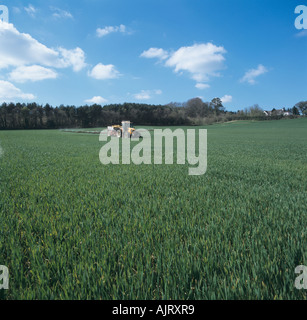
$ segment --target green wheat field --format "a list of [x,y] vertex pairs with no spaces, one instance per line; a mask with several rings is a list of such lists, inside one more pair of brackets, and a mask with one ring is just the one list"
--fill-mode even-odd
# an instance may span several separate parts
[[0,290],[0,299],[35,299],[152,300],[281,299],[295,299],[306,300],[306,289],[299,290],[294,287],[296,265],[307,265],[307,118],[257,122],[241,121],[201,127],[208,129],[208,170],[203,176],[188,176],[188,165],[102,165],[99,159],[99,152],[104,142],[100,142],[98,134],[67,132],[63,130],[0,131],[0,252],[0,264],[9,268],[9,290]]

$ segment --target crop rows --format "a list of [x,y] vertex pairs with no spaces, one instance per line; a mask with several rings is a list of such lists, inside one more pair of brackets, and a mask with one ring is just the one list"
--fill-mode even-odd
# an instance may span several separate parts
[[306,299],[306,291],[294,288],[295,275],[294,270],[297,265],[307,265],[306,243],[307,219],[307,119],[284,121],[262,122],[243,122],[208,126],[208,170],[204,176],[188,176],[188,165],[101,165],[98,155],[102,144],[96,135],[49,130],[43,131],[0,131],[0,144],[3,150],[0,163],[0,265],[7,265],[10,273],[10,289],[0,292],[0,298],[9,299],[195,299]]

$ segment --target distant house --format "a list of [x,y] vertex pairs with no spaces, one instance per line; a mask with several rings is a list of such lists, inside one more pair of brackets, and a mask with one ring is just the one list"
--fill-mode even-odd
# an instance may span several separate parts
[[274,108],[270,111],[266,111],[265,109],[264,114],[267,116],[290,116],[291,114],[290,112],[286,111],[285,112],[285,108],[281,109],[276,109]]
[[273,112],[269,111],[263,111],[266,116],[271,116],[271,113]]

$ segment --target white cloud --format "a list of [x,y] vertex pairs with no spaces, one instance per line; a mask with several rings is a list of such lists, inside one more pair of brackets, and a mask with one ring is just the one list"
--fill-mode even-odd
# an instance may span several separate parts
[[162,60],[167,59],[164,66],[173,68],[176,73],[188,72],[190,74],[191,78],[198,82],[197,88],[201,89],[205,88],[205,84],[200,84],[201,82],[208,81],[211,76],[220,76],[219,71],[224,69],[224,63],[225,59],[224,55],[227,51],[221,46],[216,46],[211,43],[205,43],[201,44],[196,44],[192,46],[184,47],[179,48],[177,51],[170,53],[160,48],[151,48],[141,54],[141,57],[150,58],[157,58]]
[[160,95],[162,94],[162,90],[156,89],[158,90],[141,90],[141,92],[134,94],[133,97],[137,100],[148,100],[152,98],[154,94],[155,95]]
[[28,7],[24,7],[24,9],[31,17],[35,17],[35,15],[37,11],[37,10],[33,5],[29,4]]
[[50,10],[54,11],[53,12],[52,16],[55,18],[59,19],[63,18],[63,19],[67,18],[69,19],[73,19],[73,17],[71,13],[69,12],[56,7],[50,6]]
[[95,96],[92,98],[84,101],[87,103],[92,104],[103,104],[107,102],[109,100],[107,100],[100,96]]
[[210,88],[210,85],[209,84],[201,83],[197,83],[195,86],[196,88],[202,90]]
[[107,65],[103,65],[102,63],[98,63],[88,74],[89,76],[95,79],[101,80],[114,79],[119,77],[120,75],[120,73],[116,70],[115,66],[111,64]]
[[12,71],[9,75],[9,80],[21,83],[28,81],[33,81],[31,82],[39,81],[47,79],[53,79],[57,78],[57,73],[54,71],[50,69],[38,65],[35,65],[31,66],[22,66],[18,67]]
[[81,48],[77,47],[77,48],[70,50],[68,50],[64,48],[59,48],[58,50],[61,56],[60,61],[63,67],[69,67],[71,66],[75,72],[77,72],[83,69],[87,65],[85,62],[85,54],[83,50]]
[[0,50],[0,69],[7,68],[12,66],[15,67],[27,65],[40,65],[49,67],[62,68],[72,67],[74,71],[79,71],[86,66],[85,59],[85,55],[82,49],[78,48],[70,50],[64,48],[52,49],[42,44],[36,40],[30,35],[25,33],[21,33],[11,24],[0,21],[0,41],[1,45]]
[[150,91],[142,90],[140,93],[134,94],[134,98],[138,100],[147,100],[151,99],[151,96],[149,92]]
[[226,95],[222,97],[221,100],[223,104],[229,103],[232,102],[233,97],[230,95]]
[[259,64],[257,68],[258,69],[251,69],[247,71],[243,77],[244,78],[241,78],[240,82],[247,82],[252,85],[254,85],[256,82],[255,78],[259,77],[259,76],[268,72],[267,68],[265,67],[261,64]]
[[0,50],[0,68],[6,68],[10,66],[18,66],[28,64],[40,64],[48,66],[53,66],[59,63],[59,54],[56,50],[51,49],[40,43],[29,35],[30,34],[21,33],[11,24],[5,23],[0,20],[0,41],[1,45]]
[[150,49],[143,52],[140,56],[146,58],[158,58],[162,60],[166,59],[169,56],[167,51],[164,50],[160,48],[150,48]]
[[0,80],[0,101],[11,101],[16,99],[31,100],[35,99],[35,96],[32,94],[27,93],[23,93],[20,89],[16,87],[11,83],[7,81]]
[[126,26],[121,24],[120,26],[107,26],[103,28],[97,28],[96,33],[98,37],[103,37],[111,33],[115,33],[118,32],[123,33],[127,33],[127,31]]
[[223,55],[227,51],[222,47],[218,47],[209,42],[205,44],[196,44],[192,46],[188,47],[182,47],[173,53],[170,58],[166,62],[166,66],[173,67],[175,72],[186,71],[191,74],[191,78],[199,82],[208,81],[210,76],[219,76],[218,71],[224,68],[224,63],[225,59]]

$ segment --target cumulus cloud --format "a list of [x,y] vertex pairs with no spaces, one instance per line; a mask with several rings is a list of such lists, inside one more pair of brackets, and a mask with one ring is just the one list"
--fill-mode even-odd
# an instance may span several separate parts
[[[150,58],[166,59],[165,66],[168,67],[173,68],[174,72],[179,73],[186,72],[190,74],[191,78],[200,83],[207,81],[213,76],[220,76],[219,71],[225,68],[224,66],[226,50],[221,46],[217,46],[211,43],[203,43],[201,44],[196,44],[192,46],[182,47],[173,52],[168,52],[160,48],[151,48],[141,54],[141,57]],[[198,88],[204,88],[204,85],[198,84]]]
[[134,94],[134,98],[138,100],[147,100],[151,99],[150,93],[148,91],[142,90],[140,93]]
[[34,82],[49,79],[53,79],[57,78],[57,74],[54,70],[50,69],[38,65],[35,65],[31,66],[22,66],[18,67],[12,71],[9,75],[9,79],[16,82],[23,83],[27,81],[31,81]]
[[17,67],[27,65],[40,65],[48,67],[63,68],[72,67],[74,71],[79,71],[86,66],[85,59],[85,54],[82,49],[78,48],[70,50],[63,48],[52,49],[39,42],[30,35],[28,34],[19,32],[13,25],[0,20],[0,41],[1,45],[0,50],[0,69],[11,67]]
[[196,88],[202,90],[210,88],[210,85],[209,84],[201,83],[197,83],[195,86]]
[[36,97],[32,94],[27,93],[23,93],[20,89],[16,87],[11,83],[7,81],[1,80],[0,81],[0,101],[8,101],[8,100],[12,101],[16,99],[32,100]]
[[84,101],[87,103],[92,104],[103,104],[107,102],[109,100],[107,100],[100,96],[95,96],[92,98]]
[[51,49],[40,43],[29,35],[30,34],[21,33],[11,24],[5,23],[0,20],[0,41],[1,45],[0,50],[0,68],[6,68],[10,66],[18,66],[28,64],[33,64],[38,63],[47,66],[53,66],[58,64],[59,57],[59,53],[52,49]]
[[224,104],[232,102],[233,97],[230,95],[224,95],[221,99],[222,103]]
[[103,65],[102,63],[98,63],[88,74],[89,76],[95,79],[100,80],[114,79],[119,77],[120,75],[120,73],[116,70],[115,66],[111,64],[107,65]]
[[224,68],[224,63],[225,59],[223,55],[227,51],[222,47],[218,47],[210,43],[205,44],[198,44],[188,47],[182,47],[173,53],[170,58],[166,62],[166,66],[173,67],[175,72],[186,71],[191,74],[191,78],[199,82],[206,81],[208,80],[210,76],[219,76],[218,71]]
[[111,33],[118,33],[116,32],[123,33],[127,33],[127,29],[125,25],[121,24],[120,26],[107,26],[103,28],[98,28],[96,29],[96,33],[98,37],[103,37]]
[[134,94],[133,97],[137,100],[148,100],[152,98],[154,94],[155,95],[160,95],[162,94],[162,90],[156,89],[158,90],[141,90],[141,92]]
[[85,54],[83,50],[81,48],[77,47],[77,48],[70,50],[68,50],[64,48],[59,48],[58,50],[60,54],[60,58],[59,62],[62,67],[72,67],[75,72],[77,72],[83,69],[87,65],[85,62]]
[[168,52],[160,48],[150,48],[150,49],[143,52],[140,56],[146,58],[156,58],[164,60],[165,59],[169,57]]
[[245,74],[241,79],[240,82],[246,82],[252,85],[256,84],[256,80],[255,79],[261,75],[262,75],[268,72],[268,69],[261,64],[260,63],[256,69],[252,69],[248,70]]

